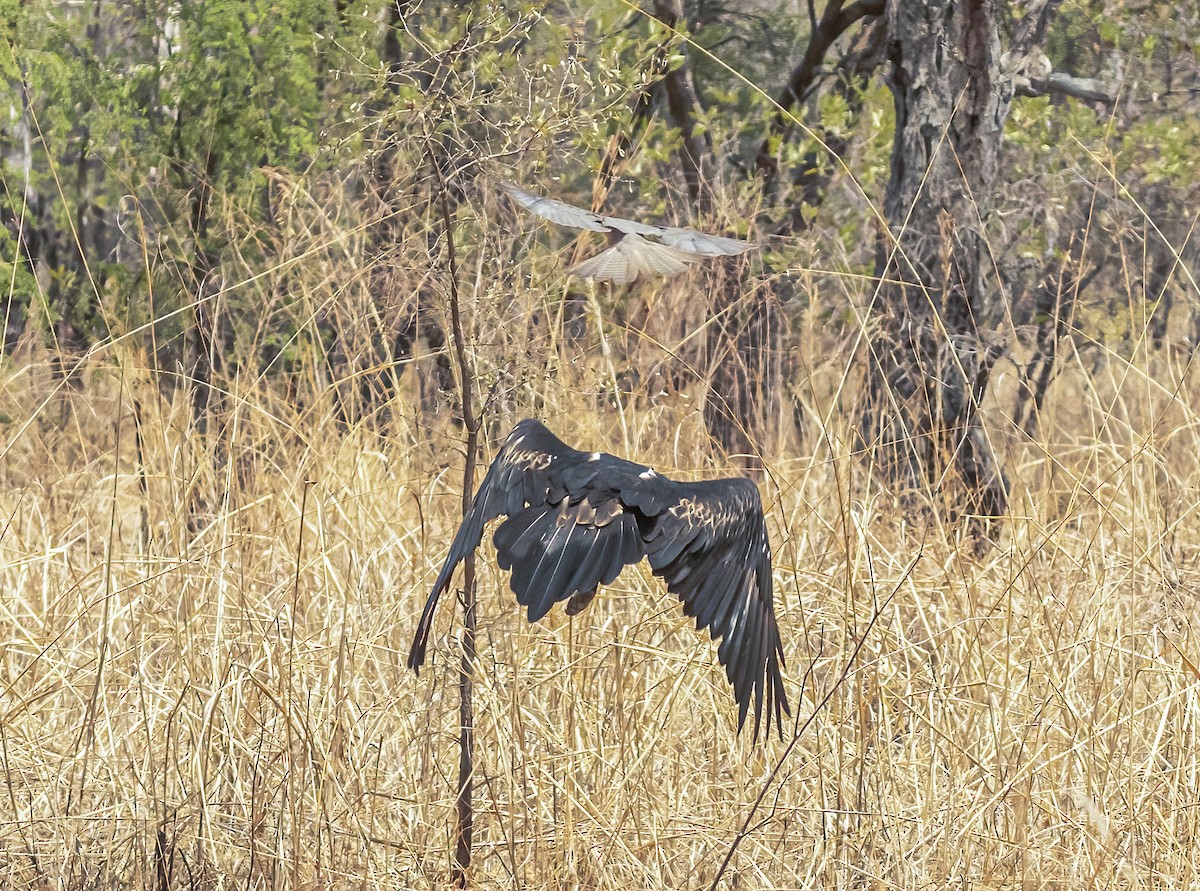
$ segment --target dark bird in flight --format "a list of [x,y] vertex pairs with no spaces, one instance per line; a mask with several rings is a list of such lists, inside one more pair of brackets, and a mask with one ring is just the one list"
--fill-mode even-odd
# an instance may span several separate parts
[[554,199],[541,197],[509,183],[500,183],[506,192],[519,204],[536,215],[560,225],[597,232],[607,232],[614,241],[609,248],[571,268],[569,272],[582,278],[597,281],[610,281],[617,285],[630,284],[644,276],[660,275],[666,277],[676,275],[698,261],[720,256],[736,256],[758,247],[757,243],[707,234],[691,229],[651,225],[597,213]]
[[526,419],[515,426],[487,472],[456,535],[421,616],[407,664],[417,672],[423,663],[435,608],[459,563],[480,544],[485,523],[505,515],[493,536],[500,568],[512,571],[511,586],[532,623],[544,617],[556,602],[566,601],[566,615],[578,614],[594,599],[598,586],[610,584],[625,567],[648,557],[651,569],[682,602],[685,614],[695,618],[698,631],[708,627],[739,706],[738,731],[742,728],[753,700],[756,741],[765,698],[768,730],[773,719],[782,737],[784,713],[790,714],[781,674],[784,656],[773,607],[771,552],[759,492],[752,480],[737,478],[686,483],[671,480],[646,467],[608,454],[578,451],[566,445],[537,420]]

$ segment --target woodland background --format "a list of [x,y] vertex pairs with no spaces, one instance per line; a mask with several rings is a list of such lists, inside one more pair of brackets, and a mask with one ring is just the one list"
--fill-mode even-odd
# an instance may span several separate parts
[[[420,679],[403,667],[411,630],[461,512],[465,381],[472,387],[484,461],[516,419],[540,416],[569,443],[629,456],[683,479],[746,470],[760,480],[771,528],[795,734],[763,745],[736,736],[728,688],[713,653],[648,571],[627,571],[583,616],[527,626],[484,546],[480,575],[474,883],[507,887],[1194,887],[1200,858],[1197,584],[1200,580],[1197,225],[1200,153],[1200,8],[1194,2],[682,3],[0,2],[0,293],[4,316],[0,398],[0,881],[17,888],[423,887],[445,882],[454,850],[459,620],[445,607]],[[610,213],[759,239],[761,252],[617,292],[568,280],[564,268],[597,246],[519,212],[497,190],[501,180]],[[988,91],[961,90],[920,132],[928,157],[892,151],[907,73],[984,61]],[[908,11],[929,8],[948,31],[983,14],[999,42],[975,56],[943,38],[923,46]],[[996,133],[981,161],[959,149],[989,124]],[[467,375],[455,360],[451,304],[458,303]],[[926,214],[921,201],[939,192],[960,197]]]

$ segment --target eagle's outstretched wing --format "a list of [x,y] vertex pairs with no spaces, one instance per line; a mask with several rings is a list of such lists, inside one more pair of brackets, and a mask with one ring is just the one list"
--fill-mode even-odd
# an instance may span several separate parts
[[732,479],[690,483],[675,482],[646,467],[608,454],[580,452],[565,445],[537,420],[524,420],[513,429],[484,478],[437,577],[419,623],[407,664],[416,671],[423,663],[434,611],[458,564],[479,544],[486,522],[505,515],[494,536],[499,566],[512,571],[511,587],[533,622],[543,617],[555,603],[570,599],[568,613],[584,607],[599,585],[611,583],[624,567],[648,556],[653,572],[683,601],[685,611],[720,644],[717,651],[739,704],[739,731],[754,701],[756,739],[765,697],[768,717],[782,730],[782,715],[789,712],[782,680],[783,652],[773,608],[770,552],[758,490],[750,480]]
[[653,225],[597,213],[554,199],[542,197],[505,182],[500,185],[519,204],[536,215],[555,223],[575,228],[623,234],[606,251],[573,267],[568,271],[580,277],[596,281],[610,281],[619,285],[632,283],[642,276],[660,275],[668,277],[678,274],[694,262],[713,257],[739,255],[759,246],[753,242],[707,234],[692,229]]
[[773,721],[782,730],[783,713],[790,714],[781,674],[784,655],[774,612],[771,552],[759,493],[753,481],[742,478],[695,482],[648,525],[643,534],[651,569],[684,604],[684,613],[695,618],[698,631],[707,628],[714,640],[720,640],[718,654],[739,705],[739,729],[744,722],[753,698],[756,738],[765,697],[768,728]]

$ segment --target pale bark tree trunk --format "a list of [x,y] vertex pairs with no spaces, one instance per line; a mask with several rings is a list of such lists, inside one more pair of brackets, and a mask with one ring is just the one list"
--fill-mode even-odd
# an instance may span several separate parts
[[889,0],[887,56],[891,64],[896,120],[890,179],[885,201],[888,237],[880,243],[876,271],[880,279],[881,335],[873,342],[863,432],[886,476],[903,490],[931,492],[956,514],[966,514],[976,531],[987,531],[1007,507],[1007,485],[979,419],[979,404],[1000,344],[990,328],[1000,317],[1000,284],[986,246],[985,226],[998,178],[1001,138],[1011,96],[999,78],[999,46],[993,0]]

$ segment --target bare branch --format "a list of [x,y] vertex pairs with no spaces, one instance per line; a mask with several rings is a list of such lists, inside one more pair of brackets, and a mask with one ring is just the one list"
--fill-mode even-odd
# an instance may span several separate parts
[[777,173],[777,164],[771,149],[772,140],[789,130],[788,111],[806,99],[814,85],[819,68],[831,46],[857,21],[867,16],[880,16],[885,10],[885,0],[856,0],[843,8],[842,0],[830,0],[814,30],[802,60],[793,71],[785,89],[776,99],[778,110],[773,118],[769,134],[760,147],[756,162],[758,170],[770,179]]
[[[683,64],[667,71],[662,80],[670,116],[681,131],[682,144],[679,156],[691,202],[703,208],[710,204],[704,173],[712,153],[711,136],[697,132],[696,119],[700,104],[693,82],[690,65],[685,56]],[[654,0],[655,16],[674,32],[683,17],[682,0]]]
[[1085,101],[1101,103],[1110,108],[1115,104],[1115,98],[1105,82],[1097,78],[1084,78],[1052,70],[1045,79],[1031,78],[1016,85],[1015,93],[1022,96],[1035,97],[1050,94],[1067,96]]
[[[456,792],[455,860],[451,870],[451,884],[460,888],[467,887],[472,854],[474,819],[473,789],[475,777],[475,719],[473,707],[473,693],[476,652],[477,608],[475,573],[475,556],[472,552],[464,562],[462,595],[463,621],[460,686],[460,739],[458,786]],[[446,241],[450,315],[454,354],[457,361],[461,402],[461,419],[467,432],[466,451],[463,474],[462,504],[464,517],[472,505],[474,476],[477,461],[480,420],[474,409],[474,376],[467,355],[458,284],[458,264],[447,186],[436,156],[431,153],[431,159],[438,186],[438,197]]]
[[[850,141],[845,133],[822,128],[819,135],[823,145],[810,150],[790,174],[791,183],[801,191],[798,199],[791,202],[792,209],[791,220],[777,229],[777,234],[807,228],[809,222],[802,213],[802,206],[814,207],[819,203],[835,166],[828,163],[830,157],[842,156]],[[863,98],[858,88],[883,62],[886,37],[885,23],[882,17],[876,17],[861,28],[849,48],[833,66],[834,83],[830,91],[845,98],[850,113],[855,115],[861,107]],[[761,150],[759,168],[763,169]],[[769,174],[765,184],[772,184]]]
[[1086,101],[1102,103],[1110,107],[1116,102],[1108,85],[1099,79],[1081,77],[1054,71],[1043,49],[1047,31],[1051,20],[1057,12],[1062,0],[1031,0],[1018,26],[1009,49],[1001,58],[1002,67],[1012,79],[1014,94],[1031,97],[1053,94],[1069,96]]

